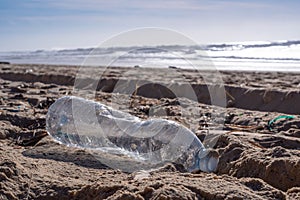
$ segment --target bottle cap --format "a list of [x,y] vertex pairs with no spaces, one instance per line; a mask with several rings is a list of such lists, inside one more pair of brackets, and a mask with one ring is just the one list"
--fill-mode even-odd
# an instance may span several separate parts
[[199,166],[200,170],[206,172],[215,172],[217,169],[219,161],[219,154],[215,151],[210,151],[210,152],[206,154],[206,156],[201,158],[200,155],[198,156],[200,157]]
[[211,156],[208,160],[207,167],[209,172],[215,172],[217,169],[219,161],[219,157]]

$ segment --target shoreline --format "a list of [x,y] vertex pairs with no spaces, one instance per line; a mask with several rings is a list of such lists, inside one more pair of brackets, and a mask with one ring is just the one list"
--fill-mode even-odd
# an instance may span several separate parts
[[45,67],[49,66],[54,67],[65,67],[78,68],[82,67],[91,68],[114,68],[118,69],[131,68],[155,69],[176,69],[184,71],[191,71],[189,72],[196,71],[200,71],[204,72],[213,71],[217,71],[223,73],[227,73],[225,72],[232,73],[264,73],[262,74],[274,73],[291,74],[300,75],[300,68],[299,71],[295,71],[289,70],[287,71],[283,69],[281,70],[262,70],[252,69],[254,70],[246,69],[245,70],[239,69],[233,69],[232,71],[229,66],[227,69],[218,69],[218,68],[214,66],[212,70],[205,69],[203,70],[191,68],[187,68],[176,66],[171,66],[173,65],[162,67],[142,67],[138,65],[134,66],[118,66],[120,65],[112,66],[100,66],[102,65],[97,66],[93,66],[77,64],[67,64],[59,63],[55,64],[37,63],[12,63],[8,61],[0,61],[0,65],[4,65],[23,66],[41,66]]

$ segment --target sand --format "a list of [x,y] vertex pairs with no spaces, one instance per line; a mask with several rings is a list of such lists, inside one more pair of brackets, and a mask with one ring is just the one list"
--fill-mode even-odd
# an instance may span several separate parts
[[[19,65],[0,64],[0,95],[0,199],[144,199],[300,199],[300,123],[299,119],[300,97],[299,91],[300,83],[299,74],[283,73],[221,72],[226,94],[225,107],[212,106],[205,81],[196,70],[166,69],[119,68],[101,69],[86,68],[82,74],[78,75],[79,66]],[[79,77],[83,79],[98,79],[101,75],[101,80],[95,87],[97,93],[90,96],[103,103],[117,107],[143,119],[155,116],[176,121],[192,129],[205,145],[214,144],[213,148],[220,154],[220,162],[216,173],[194,172],[189,174],[180,166],[170,162],[157,170],[128,173],[104,165],[86,150],[73,148],[56,143],[45,131],[45,116],[50,105],[61,96],[77,94],[73,87]],[[115,86],[121,82],[129,85],[141,83],[143,79],[151,82],[141,87],[130,97],[122,93],[115,93]],[[184,88],[188,82],[195,90],[198,102],[192,101],[192,98],[184,98]],[[272,127],[268,127],[268,122],[279,115],[293,115],[295,119],[283,119],[276,121]],[[162,83],[178,91],[178,97],[161,85]],[[214,83],[214,73],[204,72],[206,76]],[[221,83],[215,81],[219,88]]]

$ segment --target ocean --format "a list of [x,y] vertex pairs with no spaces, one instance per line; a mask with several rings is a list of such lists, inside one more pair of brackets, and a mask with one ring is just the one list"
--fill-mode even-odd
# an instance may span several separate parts
[[300,72],[300,40],[292,41],[277,41],[269,42],[265,41],[255,42],[246,42],[202,45],[196,46],[182,46],[178,45],[162,46],[138,46],[130,47],[88,48],[49,50],[23,51],[0,52],[0,61],[4,61],[19,64],[48,64],[71,65],[106,66],[117,66],[162,67],[171,67],[195,69],[211,69],[212,67],[218,70],[262,71],[273,71],[296,72]]

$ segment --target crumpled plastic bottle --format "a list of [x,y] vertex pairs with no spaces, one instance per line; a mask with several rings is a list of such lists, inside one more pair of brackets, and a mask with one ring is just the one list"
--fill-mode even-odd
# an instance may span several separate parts
[[172,162],[180,164],[188,171],[200,170],[206,172],[212,172],[217,169],[218,161],[218,156],[209,154],[197,136],[189,129],[173,121],[157,118],[149,119],[145,121],[129,114],[112,108],[103,104],[82,98],[70,96],[66,96],[59,99],[50,106],[46,118],[46,128],[49,134],[58,142],[68,146],[88,149],[97,152],[98,158],[108,166],[126,171],[132,171],[155,168],[163,165],[168,162]]

